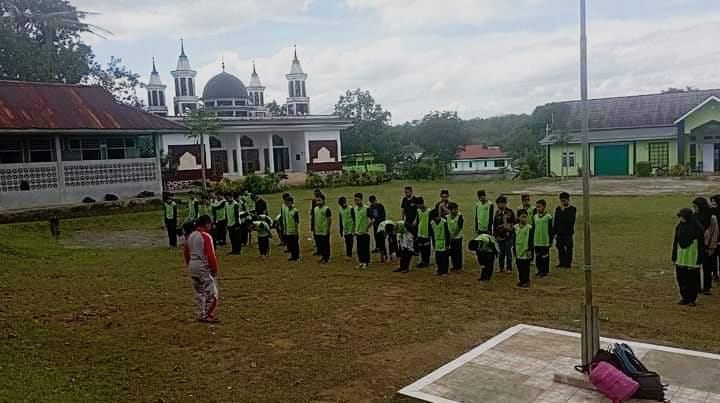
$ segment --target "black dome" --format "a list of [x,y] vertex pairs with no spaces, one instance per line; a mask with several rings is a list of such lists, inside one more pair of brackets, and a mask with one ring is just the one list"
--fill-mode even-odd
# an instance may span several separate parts
[[222,72],[209,80],[204,89],[203,94],[203,100],[214,99],[248,99],[249,97],[246,87],[240,79],[233,75],[225,72]]

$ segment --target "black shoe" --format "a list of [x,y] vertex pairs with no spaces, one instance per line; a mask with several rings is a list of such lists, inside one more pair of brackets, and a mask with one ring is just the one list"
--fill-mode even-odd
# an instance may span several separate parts
[[697,306],[695,302],[691,302],[686,305],[690,307],[695,307]]
[[295,261],[297,261],[300,259],[298,258],[292,258],[292,257],[287,260],[291,262]]
[[409,273],[409,269],[407,269],[399,271],[404,274],[405,274]]
[[682,306],[690,304],[689,303],[689,302],[685,300],[682,300],[678,302],[678,305],[682,305]]
[[530,283],[528,282],[524,283],[523,283],[519,286],[522,288],[528,288],[530,287]]

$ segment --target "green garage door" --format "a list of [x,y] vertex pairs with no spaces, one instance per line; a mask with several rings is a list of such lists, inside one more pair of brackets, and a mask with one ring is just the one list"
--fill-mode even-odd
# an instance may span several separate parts
[[602,146],[595,146],[594,150],[595,164],[595,176],[624,176],[628,175],[628,145],[604,145]]

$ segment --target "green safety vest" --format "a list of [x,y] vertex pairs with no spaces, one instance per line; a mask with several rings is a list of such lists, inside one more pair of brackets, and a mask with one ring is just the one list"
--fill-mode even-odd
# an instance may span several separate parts
[[525,209],[528,213],[528,224],[530,225],[534,225],[534,217],[536,213],[536,207],[532,206],[526,209]]
[[531,258],[530,241],[530,235],[532,231],[532,226],[528,224],[524,226],[518,224],[514,226],[515,230],[515,247],[516,255],[517,259],[526,260]]
[[448,246],[448,242],[446,230],[447,226],[445,219],[440,219],[440,221],[436,223],[434,219],[431,224],[433,230],[433,234],[435,250],[439,252],[447,251]]
[[496,240],[492,235],[488,234],[481,234],[474,238],[474,240],[479,242],[480,245],[479,252],[493,252],[493,248],[490,246],[494,245],[495,246],[494,250],[496,251],[499,249]]
[[326,206],[321,207],[317,206],[314,209],[314,230],[316,235],[330,235],[330,219],[326,215],[329,210],[330,209]]
[[484,203],[478,201],[475,205],[475,210],[477,226],[478,230],[483,231],[489,231],[490,212],[490,208],[493,206],[493,202],[488,201]]
[[245,211],[254,211],[256,207],[255,206],[255,202],[252,198],[252,196],[245,196],[245,198],[243,200]]
[[353,216],[353,212],[352,208],[348,207],[342,208],[341,206],[340,211],[340,224],[342,227],[342,231],[343,235],[353,235],[353,227],[354,221]]
[[368,210],[367,206],[364,205],[360,207],[355,206],[353,209],[355,214],[355,218],[356,226],[355,233],[360,235],[368,233],[369,221]]
[[169,203],[164,203],[164,217],[166,220],[170,220],[177,219],[176,214],[175,216],[176,208],[176,203],[173,201]]
[[188,215],[187,219],[188,221],[198,219],[200,214],[199,207],[199,201],[195,199],[189,201],[188,208]]
[[294,219],[295,214],[299,211],[295,208],[289,208],[285,207],[285,214],[283,218],[283,230],[285,235],[298,235],[298,226]]
[[238,223],[236,219],[235,208],[238,207],[239,209],[239,204],[235,201],[234,200],[231,202],[226,202],[226,214],[228,222],[228,226],[234,226]]
[[678,266],[683,267],[695,269],[701,266],[697,263],[698,259],[698,241],[694,240],[691,245],[687,248],[681,248],[678,244],[677,251],[677,255],[675,264]]
[[263,221],[254,221],[253,223],[255,227],[257,234],[258,237],[261,238],[270,237],[271,235],[271,229],[267,222]]
[[397,222],[393,220],[387,220],[383,221],[378,225],[377,232],[387,233],[386,228],[388,225],[392,225],[395,227],[395,231],[397,232],[398,226]]
[[216,221],[224,221],[227,219],[226,208],[225,209],[226,201],[224,200],[219,200],[214,203],[213,208],[212,206]]
[[426,211],[418,210],[419,225],[418,230],[418,238],[430,238],[430,214],[431,210],[429,209],[424,210]]
[[534,246],[539,247],[549,247],[551,242],[550,233],[550,223],[553,217],[549,214],[545,213],[542,217],[535,213],[534,220],[534,226],[535,230],[534,235]]
[[452,239],[463,239],[463,234],[462,229],[459,225],[459,221],[463,214],[458,213],[458,215],[453,218],[450,214],[445,217],[450,233]]

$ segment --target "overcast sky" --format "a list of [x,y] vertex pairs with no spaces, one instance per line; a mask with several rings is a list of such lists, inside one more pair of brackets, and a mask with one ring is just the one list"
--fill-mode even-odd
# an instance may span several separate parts
[[[284,74],[289,71],[293,44],[297,43],[299,58],[307,74],[312,113],[330,113],[339,95],[347,89],[358,88],[370,90],[376,101],[392,112],[394,124],[420,118],[430,110],[456,110],[465,118],[530,112],[539,104],[578,98],[578,0],[82,0],[71,1],[80,9],[102,13],[89,20],[115,33],[107,39],[87,38],[102,61],[113,55],[121,57],[127,66],[147,80],[154,55],[163,80],[173,92],[170,71],[176,67],[180,37],[184,37],[189,60],[198,73],[198,93],[210,77],[221,71],[220,60],[223,54],[228,70],[248,83],[253,59],[267,91],[264,99],[284,102],[287,90]],[[715,0],[588,0],[591,98],[656,92],[671,86],[720,87],[720,11]]]

